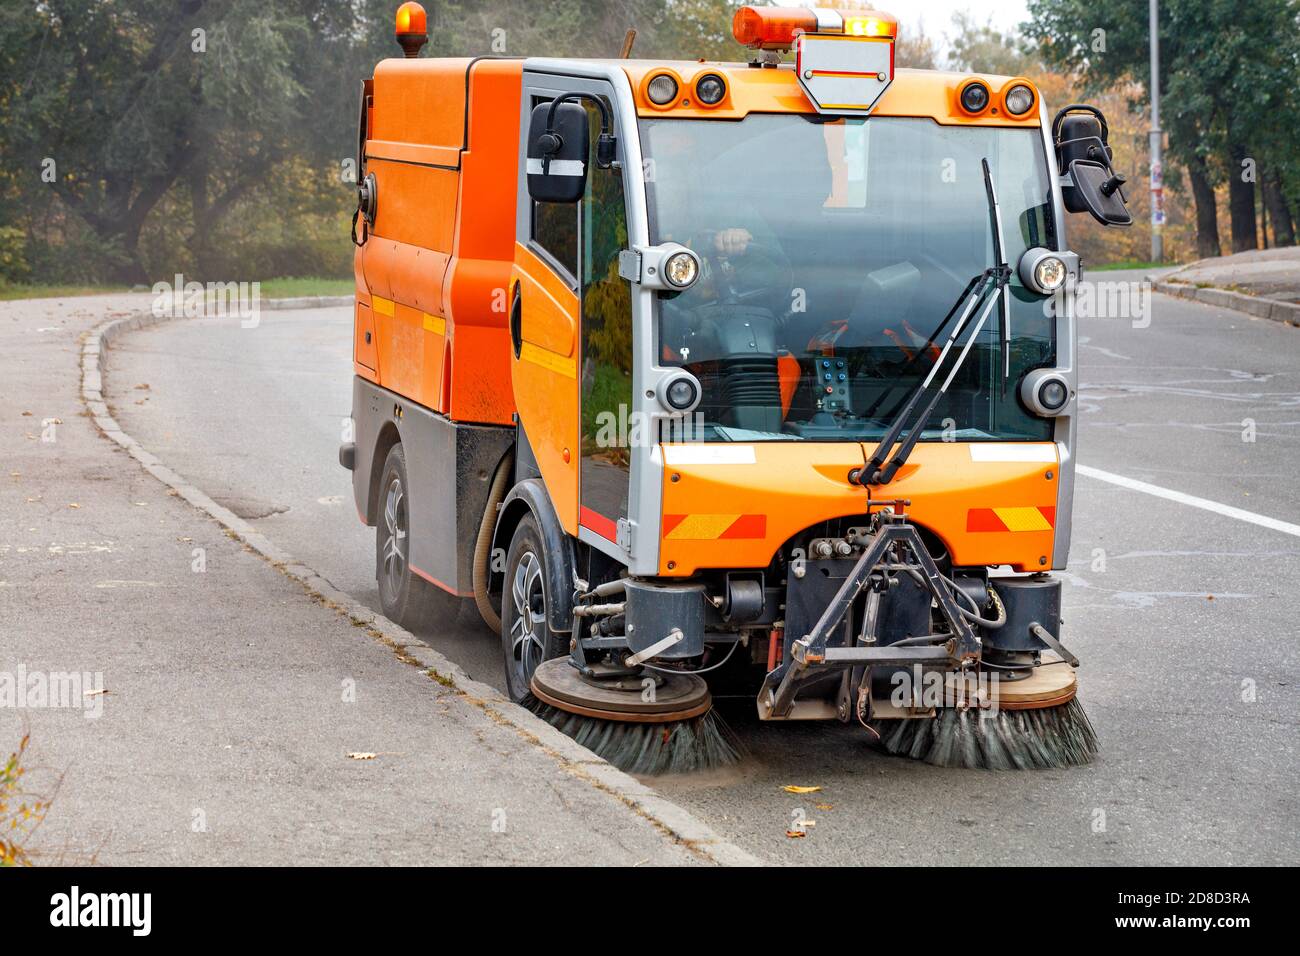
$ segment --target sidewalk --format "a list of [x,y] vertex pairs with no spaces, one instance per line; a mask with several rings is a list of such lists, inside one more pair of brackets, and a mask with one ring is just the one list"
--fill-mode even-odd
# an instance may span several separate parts
[[1300,325],[1300,246],[1243,252],[1230,256],[1200,260],[1162,277],[1156,283],[1157,291],[1203,302],[1207,304],[1232,309],[1263,318]]
[[105,689],[103,696],[68,695],[60,707],[0,705],[0,760],[28,728],[31,783],[60,784],[46,823],[29,846],[46,861],[95,859],[103,864],[688,864],[740,858],[727,843],[711,847],[709,829],[532,718],[445,674],[425,674],[441,658],[420,644],[403,651],[309,594],[303,584],[203,515],[98,432],[79,396],[81,339],[106,317],[148,308],[149,295],[0,303],[0,346],[3,350],[0,447],[6,493],[0,500],[0,679],[21,672],[37,684],[56,672],[92,673],[85,690]]

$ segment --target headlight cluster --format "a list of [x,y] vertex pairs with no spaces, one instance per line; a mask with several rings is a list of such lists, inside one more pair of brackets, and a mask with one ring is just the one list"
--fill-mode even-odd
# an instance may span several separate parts
[[691,253],[682,251],[669,256],[664,262],[663,270],[665,278],[672,286],[683,289],[693,284],[698,276],[699,268],[698,259]]
[[1024,286],[1041,295],[1051,295],[1063,287],[1069,275],[1069,270],[1063,258],[1049,250],[1039,247],[1035,247],[1027,250],[1020,259],[1018,271]]
[[680,369],[663,382],[659,392],[661,402],[669,411],[683,414],[691,411],[698,405],[701,395],[701,386],[693,374]]
[[961,110],[969,116],[979,116],[990,110],[996,114],[999,101],[1004,114],[1015,119],[1022,119],[1029,115],[1037,104],[1037,96],[1032,86],[1023,79],[1012,80],[1003,87],[998,97],[983,80],[974,78],[964,82],[958,89],[957,97]]
[[1063,373],[1054,369],[1036,369],[1025,375],[1020,386],[1020,397],[1025,407],[1038,416],[1049,418],[1062,414],[1068,405],[1071,395],[1069,382]]
[[[690,107],[717,108],[726,102],[728,91],[727,81],[721,73],[705,72],[696,76],[693,80],[684,80],[673,72],[661,71],[653,74],[644,82],[643,95],[655,107],[666,110],[675,106]],[[694,100],[689,96],[693,88]]]

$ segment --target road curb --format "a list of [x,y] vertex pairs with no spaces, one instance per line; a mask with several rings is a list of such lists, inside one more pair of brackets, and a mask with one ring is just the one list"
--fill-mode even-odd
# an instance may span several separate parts
[[1217,307],[1244,313],[1253,317],[1266,319],[1294,326],[1300,326],[1300,305],[1265,298],[1214,287],[1203,287],[1184,282],[1159,280],[1154,283],[1155,291]]
[[[81,398],[98,430],[129,453],[145,470],[202,513],[219,523],[231,535],[298,583],[310,594],[392,649],[401,661],[422,670],[432,680],[453,686],[467,701],[488,713],[498,723],[504,723],[559,762],[566,771],[618,799],[666,835],[710,863],[732,866],[759,866],[765,862],[724,839],[702,821],[580,745],[526,709],[511,702],[494,687],[469,677],[458,664],[422,642],[408,631],[333,586],[325,577],[284,551],[246,521],[212,499],[140,445],[114,418],[105,401],[101,355],[119,335],[164,323],[180,316],[142,312],[102,322],[84,336],[81,352]],[[260,307],[273,310],[335,307],[353,302],[350,297],[312,297],[266,301]]]

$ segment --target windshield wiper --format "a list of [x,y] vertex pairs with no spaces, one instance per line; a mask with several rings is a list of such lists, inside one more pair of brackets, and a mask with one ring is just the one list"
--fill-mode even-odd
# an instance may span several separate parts
[[[999,205],[987,158],[982,158],[982,164],[986,190],[990,212],[995,268],[1009,269],[1005,257],[1002,222]],[[1004,281],[1001,288],[1000,344],[1003,369],[1002,396],[1006,397],[1007,381],[1010,375],[1010,339],[1011,333],[1010,294]]]
[[[917,387],[882,437],[876,449],[859,474],[859,482],[865,485],[888,484],[907,461],[934,410],[962,367],[975,341],[981,333],[991,311],[1002,300],[1001,337],[1004,378],[1009,374],[1009,294],[1006,290],[1012,271],[1003,259],[1004,249],[1001,232],[1001,221],[991,172],[987,159],[982,159],[982,165],[993,236],[995,264],[973,280],[974,292],[969,284],[948,315],[954,313],[964,300],[969,301],[926,377]],[[972,314],[983,303],[979,318],[943,382],[922,407],[921,402]],[[919,416],[914,413],[918,406],[922,409]],[[907,436],[898,443],[905,430]]]
[[[884,388],[879,396],[862,414],[863,420],[872,420],[878,408],[909,375],[912,368],[922,356],[928,355],[935,341],[951,321],[967,298],[981,281],[987,280],[991,270],[987,270],[971,278],[955,300],[952,306],[921,346],[917,348],[904,363],[902,369]],[[906,400],[906,396],[888,412],[886,417],[892,421]],[[965,314],[958,324],[958,328],[965,320]]]

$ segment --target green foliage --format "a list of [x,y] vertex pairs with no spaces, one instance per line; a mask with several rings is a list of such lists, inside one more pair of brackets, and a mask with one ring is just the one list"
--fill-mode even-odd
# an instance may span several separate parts
[[[398,0],[57,0],[12,0],[0,7],[0,149],[0,279],[63,283],[144,282],[181,272],[194,279],[253,280],[286,273],[346,276],[352,267],[348,225],[356,186],[342,176],[344,162],[354,156],[359,85],[380,59],[400,54],[391,31]],[[431,34],[424,56],[618,56],[627,28],[638,29],[635,56],[735,57],[739,50],[728,34],[735,3],[726,0],[442,0],[426,0]]]
[[12,285],[0,282],[0,301],[7,301],[49,298],[61,298],[118,293],[124,293],[130,290],[123,286],[91,286],[69,285],[27,284]]
[[17,748],[0,766],[0,867],[31,866],[31,858],[25,844],[44,818],[49,806],[49,800],[29,793],[24,784],[25,769],[23,761],[30,739],[24,735]]
[[[1241,155],[1255,161],[1256,177],[1275,176],[1293,204],[1300,193],[1300,154],[1296,142],[1300,119],[1300,103],[1293,93],[1300,84],[1300,0],[1161,0],[1159,26],[1161,59],[1162,125],[1168,135],[1168,157],[1209,187],[1225,180],[1242,181]],[[1122,88],[1131,92],[1134,107],[1149,107],[1149,30],[1147,5],[1129,0],[1028,0],[1033,21],[1025,25],[1026,34],[1039,43],[1039,52],[1048,62],[1077,73],[1091,92]]]
[[30,276],[30,267],[26,258],[26,235],[22,229],[14,226],[0,226],[0,282],[23,282]]

